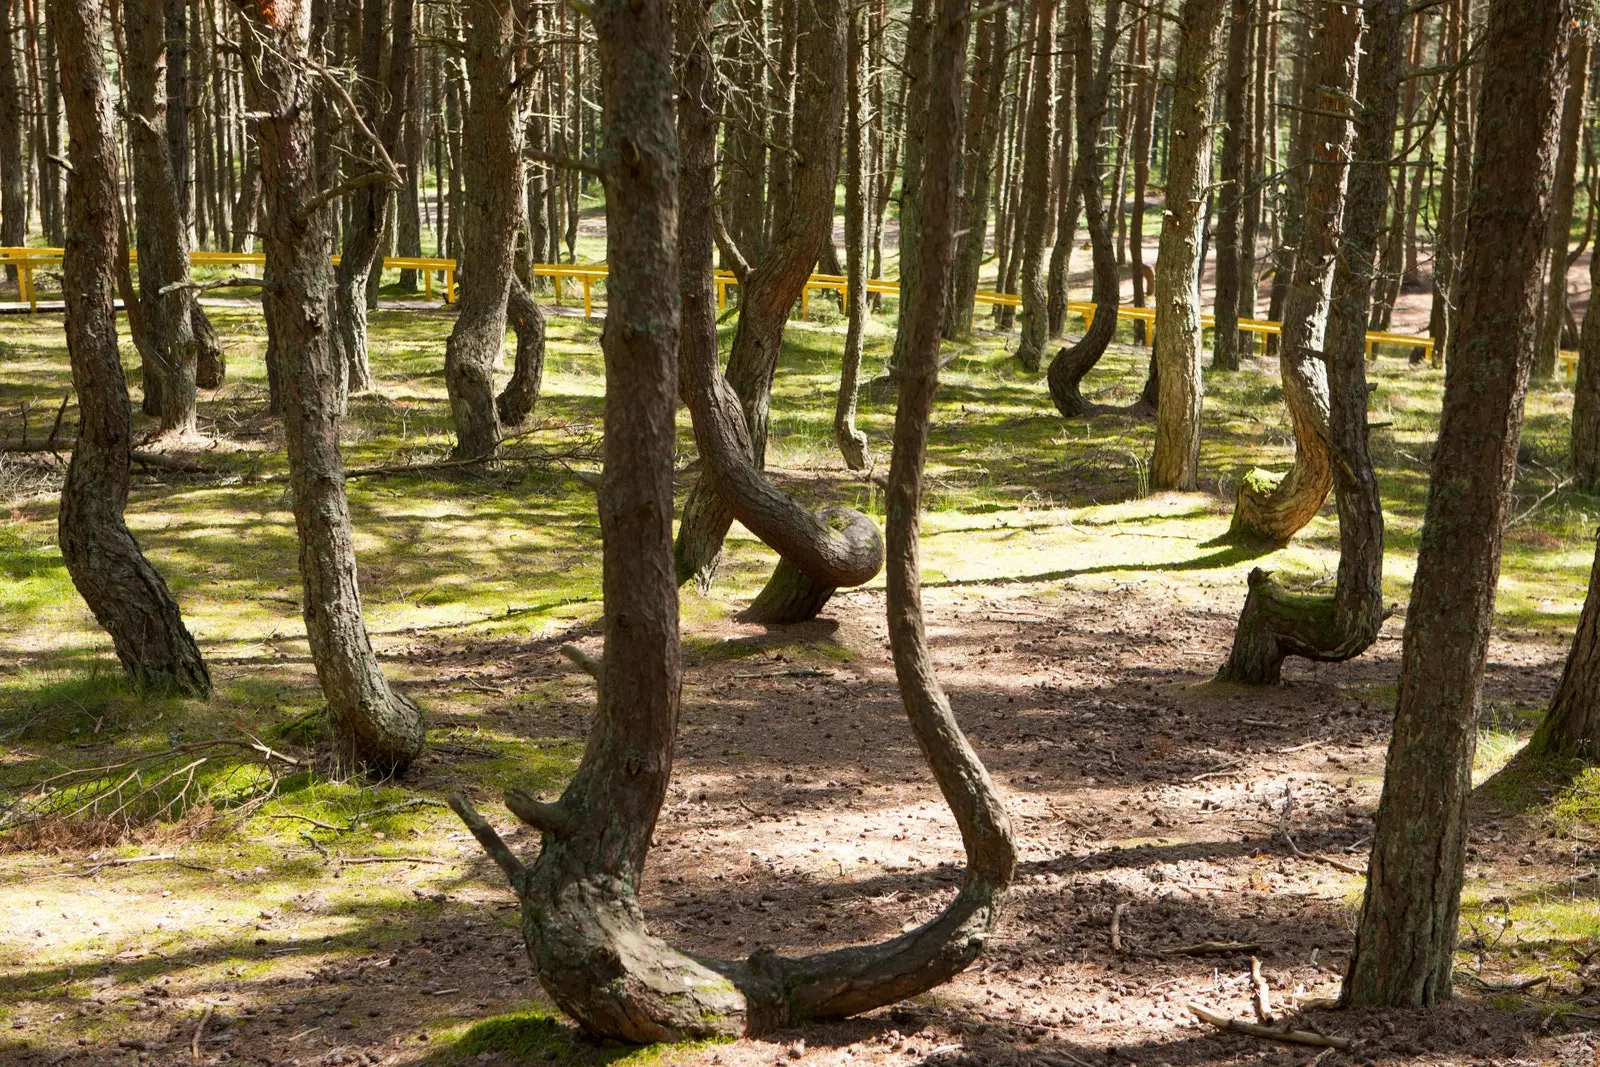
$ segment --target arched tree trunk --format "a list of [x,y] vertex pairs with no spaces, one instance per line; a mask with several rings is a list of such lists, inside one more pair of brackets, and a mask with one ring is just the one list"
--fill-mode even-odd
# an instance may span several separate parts
[[1172,144],[1168,159],[1165,206],[1156,268],[1155,351],[1159,367],[1156,435],[1150,469],[1150,486],[1157,490],[1192,490],[1197,489],[1203,388],[1200,365],[1202,333],[1198,287],[1202,237],[1211,167],[1211,111],[1217,68],[1214,55],[1226,0],[1185,0],[1180,10],[1172,108]]
[[1220,159],[1221,185],[1216,231],[1216,287],[1214,303],[1215,321],[1212,368],[1223,371],[1238,371],[1240,363],[1240,335],[1237,326],[1240,315],[1240,294],[1246,278],[1243,227],[1249,182],[1250,43],[1254,30],[1254,13],[1258,0],[1232,0],[1223,88],[1224,127]]
[[364,183],[350,190],[347,221],[342,234],[341,261],[335,269],[332,344],[347,368],[348,393],[370,392],[373,384],[367,348],[367,320],[369,289],[374,274],[380,272],[383,247],[389,226],[393,187],[404,183],[394,159],[401,155],[406,112],[409,105],[410,68],[416,0],[394,0],[386,26],[384,0],[360,0],[362,10],[356,81],[351,90],[366,127],[353,133],[352,162],[363,170],[347,180]]
[[[782,202],[772,207],[778,223],[768,253],[742,278],[739,314],[725,375],[740,401],[749,436],[752,459],[758,469],[764,466],[772,385],[788,315],[804,289],[823,238],[831,232],[844,112],[846,27],[843,0],[804,4],[797,45],[798,80],[807,89],[796,95],[792,168]],[[680,583],[695,579],[703,589],[712,579],[733,512],[702,477],[686,501],[676,547],[677,572]]]
[[1048,338],[1048,294],[1044,269],[1054,152],[1053,117],[1056,104],[1055,59],[1056,0],[1032,0],[1033,39],[1032,86],[1025,138],[1022,178],[1023,244],[1020,289],[1022,298],[1021,335],[1016,355],[1026,372],[1038,372]]
[[546,322],[540,308],[518,279],[512,278],[508,285],[507,312],[517,341],[512,374],[496,400],[496,412],[502,429],[514,429],[525,424],[531,415],[540,395],[545,359]]
[[515,103],[516,21],[513,0],[471,0],[465,62],[471,85],[463,136],[465,191],[463,270],[458,279],[459,314],[446,345],[445,380],[457,437],[454,455],[461,459],[491,458],[498,450],[503,432],[495,405],[494,376],[505,338],[508,293],[515,276],[515,248],[523,217],[521,139],[523,126]]
[[143,350],[150,354],[149,369],[159,380],[159,433],[181,440],[195,434],[199,346],[193,329],[198,300],[190,282],[185,219],[181,211],[166,132],[167,95],[166,58],[168,50],[165,0],[129,0],[124,6],[129,155],[137,202],[135,221]]
[[1379,277],[1376,263],[1391,184],[1388,163],[1392,155],[1393,133],[1407,57],[1403,35],[1406,0],[1366,0],[1356,119],[1357,136],[1330,305],[1325,351],[1330,390],[1329,444],[1332,451],[1340,529],[1340,559],[1333,597],[1302,596],[1284,590],[1259,568],[1253,571],[1229,659],[1218,675],[1223,680],[1251,684],[1271,684],[1279,681],[1282,661],[1291,654],[1322,662],[1341,662],[1362,654],[1375,640],[1383,622],[1382,581],[1384,529],[1379,488],[1368,448],[1365,330],[1374,286]]
[[1527,746],[1528,754],[1543,757],[1576,757],[1592,762],[1600,752],[1600,542],[1597,542],[1597,553],[1591,569],[1587,594],[1561,678],[1545,716]]
[[[941,0],[937,12],[926,136],[947,151],[929,155],[922,188],[921,286],[908,297],[919,305],[907,345],[890,488],[895,567],[889,578],[889,634],[908,718],[960,827],[969,861],[964,886],[937,917],[888,941],[792,959],[761,951],[740,962],[693,958],[648,932],[636,892],[671,770],[680,683],[676,599],[669,572],[676,259],[673,246],[675,175],[671,129],[672,85],[665,0],[599,0],[594,9],[603,81],[612,298],[604,336],[610,396],[628,400],[608,405],[604,483],[600,496],[605,550],[606,640],[596,731],[574,778],[556,804],[511,792],[507,806],[543,831],[540,856],[526,867],[459,795],[451,803],[510,880],[522,904],[524,937],[539,977],[555,1002],[594,1034],[635,1042],[769,1032],[808,1018],[848,1016],[910,997],[955,976],[979,955],[1015,866],[1015,847],[1003,802],[939,691],[924,635],[916,550],[920,488],[949,270],[968,0]],[[709,83],[709,47],[684,44],[686,96]],[[704,39],[710,20],[701,6],[680,18],[679,32]]]
[[1098,66],[1092,62],[1092,24],[1088,0],[1068,0],[1068,17],[1076,54],[1074,62],[1077,91],[1077,148],[1073,180],[1081,196],[1092,247],[1093,270],[1092,295],[1097,310],[1083,337],[1070,347],[1059,350],[1049,365],[1046,378],[1053,402],[1065,419],[1091,414],[1095,408],[1081,393],[1081,381],[1100,360],[1117,327],[1120,290],[1113,236],[1102,193],[1100,135],[1105,119],[1123,0],[1108,0]]
[[1539,264],[1549,212],[1568,45],[1578,4],[1573,0],[1491,0],[1483,41],[1482,106],[1460,284],[1459,344],[1447,366],[1444,399],[1403,645],[1398,703],[1360,917],[1341,1000],[1351,1006],[1413,1007],[1450,997],[1467,839],[1466,814],[1503,535],[1521,435],[1523,404],[1534,351],[1534,320],[1540,292]]
[[1283,319],[1280,368],[1285,398],[1296,440],[1296,460],[1283,475],[1255,469],[1240,481],[1231,533],[1236,537],[1284,545],[1318,513],[1334,482],[1328,443],[1328,386],[1326,369],[1320,354],[1325,330],[1328,290],[1338,249],[1351,147],[1350,101],[1355,90],[1359,13],[1335,0],[1326,0],[1315,36],[1316,48],[1306,73],[1308,112],[1301,116],[1291,156],[1304,171],[1304,202]]
[[262,297],[270,344],[277,348],[283,394],[283,414],[309,647],[331,716],[336,747],[343,762],[383,773],[402,771],[424,748],[424,726],[419,709],[387,684],[364,625],[339,438],[342,405],[339,390],[346,369],[331,348],[327,310],[331,279],[329,209],[318,199],[312,100],[321,91],[307,57],[311,21],[309,0],[242,0],[241,9],[252,27],[243,35],[247,99],[258,120],[264,191],[263,231],[268,284]]
[[79,431],[64,485],[58,519],[58,539],[70,577],[102,627],[108,632],[125,671],[140,687],[207,698],[212,687],[208,670],[164,580],[146,559],[125,522],[132,433],[130,400],[118,352],[114,307],[121,229],[116,167],[116,141],[104,78],[101,12],[99,0],[62,0],[49,5],[69,132],[69,160],[65,206],[67,237],[63,261],[66,339],[79,409]]
[[[847,328],[834,416],[834,434],[847,467],[854,471],[864,471],[871,464],[866,435],[855,426],[867,304],[866,224],[867,220],[866,126],[864,120],[868,105],[864,73],[866,51],[860,11],[850,12],[847,39],[847,81],[845,213]],[[712,369],[716,370],[714,327],[711,335]]]

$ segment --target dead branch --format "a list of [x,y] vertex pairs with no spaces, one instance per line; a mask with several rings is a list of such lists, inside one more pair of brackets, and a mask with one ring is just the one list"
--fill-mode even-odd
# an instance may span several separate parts
[[1205,941],[1195,944],[1164,950],[1161,955],[1174,956],[1182,955],[1198,957],[1220,955],[1229,955],[1260,952],[1261,947],[1259,943],[1253,943],[1222,941]]
[[1220,1030],[1238,1033],[1259,1038],[1294,1044],[1348,1051],[1353,1045],[1352,1039],[1325,1035],[1311,1031],[1292,1029],[1283,1030],[1221,1015],[1191,1002],[1187,1007],[1200,1020]]
[[1113,951],[1119,954],[1123,953],[1123,945],[1121,935],[1121,920],[1128,907],[1128,902],[1124,901],[1117,904],[1112,915],[1110,927],[1110,941]]
[[152,855],[112,859],[97,862],[92,866],[77,873],[79,877],[90,877],[106,868],[128,866],[139,864],[157,862],[170,862],[176,866],[208,873],[216,873],[214,868],[186,862],[171,854]]
[[1350,874],[1361,876],[1366,876],[1366,870],[1325,855],[1308,853],[1300,850],[1290,835],[1286,832],[1282,835],[1292,851],[1298,858],[1319,862]]
[[196,1028],[191,1044],[191,1052],[193,1060],[197,1063],[201,1062],[201,1045],[206,1027],[213,1014],[215,1009],[213,1005],[207,1005]]
[[1263,1024],[1272,1024],[1275,1020],[1271,1006],[1270,991],[1257,956],[1252,955],[1250,959],[1250,972],[1253,988],[1252,1004],[1258,1020]]

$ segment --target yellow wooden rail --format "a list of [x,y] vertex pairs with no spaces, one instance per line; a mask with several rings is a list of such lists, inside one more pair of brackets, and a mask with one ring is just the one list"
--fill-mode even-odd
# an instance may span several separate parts
[[[61,248],[0,247],[0,267],[13,266],[18,272],[20,298],[34,311],[39,306],[33,273],[61,262]],[[593,287],[606,278],[609,269],[603,264],[588,265],[539,263],[533,266],[534,275],[552,279],[556,304],[562,303],[564,280],[574,280],[581,286],[585,318],[593,317]],[[426,299],[434,298],[434,274],[442,275],[446,302],[454,303],[457,265],[455,259],[427,257],[388,257],[383,260],[383,269],[414,269],[423,273]],[[1435,342],[1429,336],[1370,330],[1366,335],[1366,355],[1374,359],[1376,346],[1385,345],[1421,350],[1425,359],[1432,356]],[[243,267],[262,266],[266,260],[263,253],[196,251],[190,257],[194,265]],[[808,317],[812,291],[835,292],[842,298],[848,293],[848,279],[841,275],[813,274],[807,281],[801,296],[801,318]],[[1239,331],[1267,336],[1281,334],[1281,324],[1272,320],[1244,319],[1238,320]],[[975,294],[977,304],[1021,307],[1020,295],[984,290]],[[727,307],[727,289],[739,283],[731,271],[716,271],[715,278],[719,309]],[[1119,318],[1154,323],[1154,309],[1127,306],[1119,307]],[[899,284],[876,278],[867,282],[868,293],[898,294]],[[1575,379],[1577,352],[1561,351],[1560,368],[1567,379]],[[1068,303],[1068,311],[1092,322],[1096,304],[1076,301]],[[1202,327],[1215,327],[1214,317],[1202,315]],[[1144,331],[1148,342],[1153,331]]]

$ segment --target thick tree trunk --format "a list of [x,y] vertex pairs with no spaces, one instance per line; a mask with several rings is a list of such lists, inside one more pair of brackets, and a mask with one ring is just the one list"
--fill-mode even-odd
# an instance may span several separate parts
[[[866,171],[865,117],[868,105],[865,81],[866,50],[860,12],[854,10],[848,15],[845,156],[845,187],[846,299],[847,327],[834,415],[834,435],[847,467],[855,472],[865,470],[871,465],[867,436],[855,426],[865,326],[868,312],[866,287],[867,281],[866,242],[868,178]],[[715,366],[715,330],[712,334],[713,370]]]
[[1352,140],[1351,101],[1355,89],[1359,12],[1335,0],[1326,0],[1316,35],[1317,49],[1307,70],[1305,98],[1311,110],[1301,116],[1292,152],[1296,165],[1307,169],[1290,286],[1285,303],[1280,363],[1285,400],[1295,434],[1296,456],[1293,466],[1281,476],[1255,469],[1240,481],[1232,527],[1233,536],[1284,545],[1318,513],[1333,484],[1333,469],[1328,446],[1329,395],[1326,367],[1321,356],[1330,282],[1338,253]]
[[[739,399],[748,431],[752,458],[758,470],[764,466],[772,385],[788,316],[809,277],[819,246],[831,231],[845,101],[845,18],[842,0],[806,3],[797,41],[797,78],[806,88],[795,100],[793,157],[784,201],[772,206],[779,223],[766,256],[750,270],[741,286],[742,296],[726,376]],[[686,501],[676,547],[679,584],[694,577],[703,589],[711,580],[733,513],[703,477]]]
[[[889,635],[908,718],[961,829],[970,864],[962,889],[937,917],[886,942],[791,959],[762,951],[743,961],[698,960],[677,951],[647,931],[636,892],[671,771],[680,681],[676,599],[669,573],[676,258],[672,196],[676,191],[670,111],[672,91],[665,0],[596,3],[607,142],[611,301],[604,338],[609,382],[604,485],[600,497],[605,550],[606,640],[596,729],[574,779],[554,805],[512,792],[507,805],[543,831],[541,855],[527,867],[459,795],[451,803],[508,877],[523,904],[523,932],[539,977],[556,1002],[592,1033],[637,1042],[772,1031],[808,1018],[852,1015],[917,994],[961,972],[981,950],[1015,866],[1015,848],[1005,807],[936,684],[922,624],[915,544],[920,483],[950,265],[967,0],[944,0],[938,9],[927,120],[929,142],[950,148],[929,160],[922,191],[926,207],[920,250],[923,286],[908,297],[922,304],[906,354],[907,383],[899,410],[891,488],[897,570],[890,578]],[[709,47],[679,49],[690,60],[686,95],[707,84]],[[699,11],[693,25],[703,37],[709,20]],[[615,160],[631,156],[641,162],[624,171]]]
[[1483,43],[1482,107],[1460,289],[1459,344],[1447,366],[1444,400],[1403,646],[1398,704],[1371,854],[1367,887],[1342,998],[1348,1005],[1423,1006],[1450,996],[1467,835],[1466,814],[1504,526],[1516,467],[1540,286],[1539,265],[1549,214],[1568,46],[1577,6],[1574,0],[1491,0]]
[[1075,78],[1075,64],[1070,50],[1062,49],[1056,101],[1057,123],[1055,169],[1059,176],[1056,180],[1060,187],[1056,201],[1055,232],[1046,282],[1049,338],[1058,339],[1064,335],[1069,292],[1069,277],[1072,250],[1082,209],[1081,194],[1072,184],[1072,145],[1074,141],[1073,102]]
[[343,763],[381,773],[399,772],[415,759],[424,746],[424,724],[416,706],[388,686],[364,625],[339,437],[342,404],[339,392],[345,369],[331,348],[327,310],[332,269],[327,205],[316,202],[319,185],[313,154],[312,98],[322,90],[306,58],[312,19],[309,0],[242,0],[241,9],[251,25],[244,48],[248,103],[257,118],[265,195],[263,218],[268,280],[262,300],[271,344],[277,348],[284,403],[283,417],[300,554],[305,619],[311,654],[332,719],[335,745]]
[[[918,265],[917,242],[920,232],[920,185],[925,156],[925,128],[927,111],[929,50],[931,41],[930,0],[911,0],[906,35],[902,76],[905,86],[901,117],[903,129],[899,229],[900,283],[903,294],[916,284],[915,271]],[[895,339],[886,370],[891,380],[897,380],[911,323],[906,320],[906,301],[901,297]]]
[[137,200],[136,234],[143,351],[150,353],[149,367],[160,380],[160,433],[184,440],[195,433],[200,340],[195,331],[196,317],[202,315],[190,278],[186,229],[166,129],[169,108],[167,66],[169,49],[166,0],[128,0],[124,5],[128,124],[130,160]]
[[1600,542],[1597,542],[1597,553],[1592,567],[1585,601],[1559,683],[1545,716],[1527,746],[1528,753],[1533,756],[1578,758],[1593,762],[1600,753]]
[[502,432],[495,407],[494,374],[505,339],[508,291],[513,280],[517,234],[522,222],[521,121],[515,104],[516,48],[513,0],[474,0],[468,33],[467,66],[471,87],[464,134],[465,166],[464,269],[458,277],[459,314],[446,346],[445,378],[457,435],[456,458],[490,457],[498,451]]
[[1253,15],[1258,0],[1232,0],[1223,86],[1224,129],[1220,159],[1221,183],[1216,235],[1216,285],[1214,305],[1213,369],[1237,372],[1240,364],[1240,335],[1238,327],[1241,291],[1247,281],[1245,245],[1254,235],[1243,233],[1249,182],[1249,151],[1250,41],[1254,31]]
[[1229,660],[1218,675],[1225,681],[1270,685],[1280,679],[1282,661],[1291,654],[1322,662],[1342,662],[1363,653],[1376,638],[1384,618],[1382,580],[1384,528],[1379,490],[1368,447],[1365,333],[1370,301],[1378,276],[1375,266],[1391,184],[1389,170],[1400,85],[1407,69],[1403,35],[1405,0],[1365,0],[1356,125],[1357,135],[1334,278],[1324,350],[1330,389],[1329,446],[1332,452],[1340,527],[1340,557],[1335,594],[1330,598],[1297,595],[1284,590],[1259,569],[1253,570]]
[[540,396],[545,359],[546,322],[541,309],[519,280],[513,277],[508,286],[507,312],[516,340],[513,372],[495,401],[496,411],[502,429],[517,429],[528,422]]
[[1172,141],[1167,168],[1166,199],[1156,268],[1155,359],[1159,368],[1156,436],[1149,473],[1152,490],[1197,490],[1203,391],[1200,360],[1202,336],[1199,294],[1202,231],[1211,167],[1211,112],[1217,66],[1213,58],[1227,0],[1185,0],[1180,10],[1172,109]]
[[1075,48],[1074,68],[1077,91],[1077,149],[1072,183],[1080,192],[1092,246],[1093,276],[1091,294],[1097,309],[1083,337],[1070,347],[1060,349],[1050,363],[1046,377],[1054,404],[1065,419],[1091,414],[1096,408],[1081,394],[1081,382],[1100,359],[1115,332],[1120,301],[1120,281],[1115,260],[1114,241],[1102,193],[1100,135],[1104,126],[1123,0],[1108,0],[1098,66],[1093,62],[1092,27],[1088,0],[1068,0],[1068,17]]
[[1055,60],[1056,0],[1032,0],[1034,54],[1032,64],[1033,77],[1024,146],[1021,210],[1023,214],[1021,275],[1019,281],[1022,299],[1021,334],[1016,354],[1024,370],[1037,374],[1049,336],[1048,301],[1045,272],[1045,252],[1051,200],[1051,180],[1054,151],[1053,117],[1056,105]]
[[102,627],[108,632],[125,671],[142,688],[208,697],[212,682],[200,653],[164,580],[146,559],[124,520],[132,439],[130,400],[118,352],[114,307],[122,225],[117,191],[116,145],[103,70],[101,7],[97,0],[59,0],[49,6],[57,48],[70,137],[66,206],[67,241],[63,260],[66,338],[79,411],[79,434],[68,469],[58,517],[58,539],[70,577]]
[[1579,34],[1572,42],[1567,89],[1562,112],[1556,181],[1546,257],[1547,291],[1541,309],[1533,376],[1535,380],[1548,381],[1555,377],[1566,319],[1570,234],[1575,209],[1580,140],[1587,113],[1590,46],[1587,35]]

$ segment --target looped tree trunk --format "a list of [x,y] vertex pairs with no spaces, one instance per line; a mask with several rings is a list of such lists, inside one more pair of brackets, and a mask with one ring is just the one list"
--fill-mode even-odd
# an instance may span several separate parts
[[57,45],[69,133],[66,209],[67,237],[63,260],[66,339],[80,412],[78,437],[69,465],[58,515],[58,538],[69,575],[100,624],[109,632],[122,667],[141,688],[208,697],[212,679],[166,583],[145,557],[125,522],[132,431],[130,401],[117,347],[114,302],[121,224],[115,164],[117,143],[103,79],[101,8],[97,0],[50,4],[50,16]]
[[[917,314],[906,349],[890,495],[895,563],[889,578],[889,634],[908,717],[960,827],[970,864],[961,890],[936,918],[883,943],[790,958],[762,950],[739,962],[691,958],[648,932],[636,891],[670,773],[680,690],[677,610],[669,569],[677,262],[672,245],[678,173],[670,134],[672,91],[666,0],[599,0],[593,9],[607,109],[604,154],[610,220],[611,301],[605,334],[609,396],[628,389],[628,403],[608,405],[605,474],[600,496],[606,588],[606,662],[586,666],[602,678],[596,730],[577,772],[558,803],[541,803],[515,791],[506,798],[513,812],[542,831],[542,850],[527,867],[459,795],[450,804],[507,875],[521,902],[524,938],[539,977],[555,1002],[592,1033],[637,1042],[768,1032],[808,1018],[852,1015],[915,995],[958,974],[981,952],[1016,864],[1006,809],[936,683],[922,622],[916,544],[928,422],[937,372],[937,343],[952,254],[955,155],[931,156],[925,176]],[[928,131],[930,144],[948,144],[956,135],[970,0],[941,0],[934,40]],[[679,13],[687,98],[709,82],[708,4]]]
[[537,403],[541,390],[545,356],[546,323],[542,311],[517,278],[513,278],[508,285],[507,312],[517,340],[512,374],[496,400],[497,415],[503,428],[515,428],[525,424]]
[[[1319,662],[1343,662],[1361,654],[1375,641],[1385,617],[1382,596],[1384,528],[1379,489],[1368,446],[1365,334],[1390,187],[1387,167],[1407,57],[1403,32],[1404,0],[1369,0],[1362,45],[1355,147],[1327,326],[1327,371],[1330,384],[1329,443],[1340,525],[1340,557],[1335,594],[1331,597],[1299,595],[1284,590],[1259,568],[1253,570],[1229,659],[1218,675],[1223,680],[1249,684],[1273,684],[1280,680],[1282,662],[1291,654]],[[1361,24],[1358,13],[1330,8],[1330,18]],[[1325,40],[1343,41],[1347,32],[1343,26],[1326,26]]]
[[1093,270],[1092,297],[1097,308],[1084,336],[1069,348],[1061,348],[1048,366],[1047,381],[1053,402],[1064,418],[1081,417],[1095,412],[1095,406],[1081,395],[1081,382],[1102,357],[1116,330],[1120,290],[1113,235],[1102,195],[1100,133],[1105,120],[1122,0],[1108,0],[1098,66],[1092,65],[1092,29],[1088,0],[1069,0],[1068,18],[1076,49],[1074,66],[1077,92],[1076,124],[1077,150],[1072,181],[1080,196],[1092,246]]

